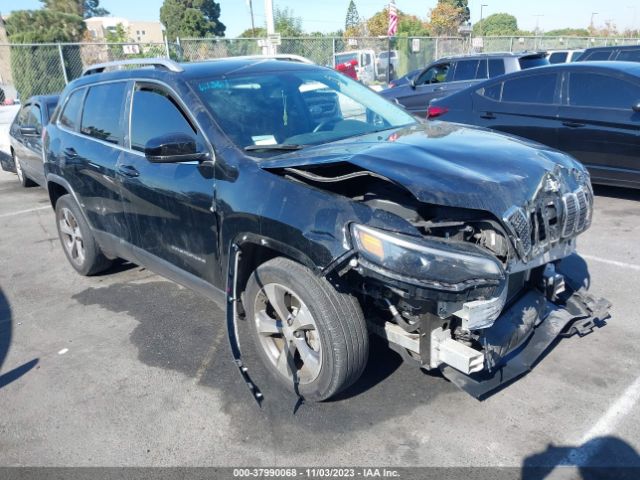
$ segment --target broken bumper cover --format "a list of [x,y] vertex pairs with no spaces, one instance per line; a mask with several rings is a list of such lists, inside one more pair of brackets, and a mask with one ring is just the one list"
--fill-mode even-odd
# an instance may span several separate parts
[[476,398],[482,399],[532,370],[537,362],[560,336],[585,335],[589,333],[609,317],[610,302],[593,297],[584,290],[580,290],[569,295],[560,305],[546,299],[544,295],[535,291],[529,292],[507,310],[498,320],[485,339],[485,352],[488,370],[468,375],[446,365],[442,365],[440,369],[443,375],[454,384]]

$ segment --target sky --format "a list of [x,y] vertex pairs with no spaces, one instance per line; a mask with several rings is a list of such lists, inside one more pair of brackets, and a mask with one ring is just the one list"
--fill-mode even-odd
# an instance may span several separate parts
[[[524,30],[534,30],[538,21],[541,30],[550,30],[567,27],[579,28],[588,26],[593,12],[599,13],[595,17],[595,25],[601,25],[607,20],[613,20],[620,30],[632,27],[640,28],[640,2],[636,0],[539,0],[532,1],[511,0],[469,0],[473,23],[479,20],[481,5],[486,5],[483,10],[485,17],[494,13],[508,12],[516,16],[520,28]],[[344,28],[344,21],[349,0],[273,0],[275,6],[282,8],[288,7],[298,16],[303,19],[303,26],[306,31],[318,31],[329,32]],[[158,20],[162,0],[101,0],[100,4],[115,16],[128,18],[132,20]],[[221,21],[227,26],[226,37],[232,37],[251,27],[251,20],[246,0],[217,0],[221,5]],[[425,18],[429,10],[437,4],[437,0],[396,0],[397,7],[405,12]],[[37,0],[0,0],[0,13],[7,16],[12,10],[40,8],[42,4]],[[389,2],[384,0],[355,0],[360,16],[366,18],[383,8]],[[254,12],[256,26],[262,26],[265,21],[263,0],[253,0]]]

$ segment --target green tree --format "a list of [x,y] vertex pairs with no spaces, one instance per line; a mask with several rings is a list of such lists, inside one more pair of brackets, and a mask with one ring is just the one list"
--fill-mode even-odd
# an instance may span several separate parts
[[[406,14],[398,9],[398,35],[405,34],[409,36],[426,36],[430,33],[426,24],[416,16]],[[386,36],[388,32],[389,20],[389,12],[387,7],[378,12],[367,21],[367,28],[369,35],[376,36]]]
[[173,40],[177,37],[200,37],[223,36],[226,29],[225,25],[219,21],[220,13],[220,4],[212,0],[165,0],[160,10],[160,19],[166,29],[167,38]]
[[589,36],[589,30],[585,28],[582,29],[578,28],[565,28],[561,29],[558,29],[545,32],[546,37],[547,36],[557,37],[570,36],[585,37]]
[[347,16],[344,22],[344,31],[347,32],[347,36],[353,37],[357,37],[363,34],[362,29],[362,23],[360,20],[360,14],[358,14],[358,10],[354,1],[352,0],[349,3],[349,8],[347,8]]
[[58,12],[72,14],[88,18],[98,16],[104,16],[109,15],[109,11],[99,6],[99,0],[40,0],[44,5],[45,9]]
[[265,28],[261,27],[258,27],[254,29],[248,29],[242,32],[239,36],[239,38],[263,38],[267,36],[267,32]]
[[[9,40],[13,45],[11,49],[11,67],[16,89],[23,100],[33,95],[53,93],[61,91],[65,85],[63,70],[60,60],[58,47],[52,46],[26,46],[18,44],[26,43],[75,42],[81,38],[85,28],[85,24],[80,16],[44,9],[31,11],[23,10],[14,12],[6,21],[6,29]],[[68,78],[74,78],[79,75],[83,65],[76,63],[68,63],[65,67]],[[63,59],[77,52],[78,46],[66,46],[63,51]]]
[[458,34],[458,30],[462,22],[464,14],[462,9],[445,2],[440,2],[431,10],[430,15],[431,20],[430,25],[430,31],[437,36],[454,36]]
[[474,24],[473,29],[473,36],[501,36],[518,35],[520,32],[518,26],[516,17],[506,13],[496,13]]
[[470,10],[468,4],[468,0],[438,0],[439,3],[447,4],[455,8],[460,9],[460,20],[461,24],[469,22],[470,18]]
[[295,16],[294,11],[286,7],[282,9],[276,7],[274,14],[274,23],[275,31],[281,34],[282,37],[298,37],[303,36],[302,19],[303,18]]

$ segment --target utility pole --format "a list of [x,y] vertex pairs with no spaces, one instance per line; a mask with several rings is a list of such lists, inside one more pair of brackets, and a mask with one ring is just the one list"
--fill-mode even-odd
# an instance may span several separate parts
[[254,33],[255,36],[255,24],[253,8],[252,4],[252,0],[247,0],[247,1],[250,11],[251,20],[252,30]]
[[[273,0],[265,0],[265,14],[266,18],[267,32],[268,36],[275,34],[275,27],[273,11]],[[268,55],[275,55],[275,46],[269,42],[268,49]]]
[[591,20],[590,24],[592,31],[595,27],[594,22],[594,17],[600,13],[596,12],[592,12],[591,16]]

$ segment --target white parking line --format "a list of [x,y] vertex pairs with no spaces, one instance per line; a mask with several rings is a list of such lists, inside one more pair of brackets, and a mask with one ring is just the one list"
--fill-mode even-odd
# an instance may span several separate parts
[[594,256],[588,255],[580,254],[581,257],[585,259],[622,268],[631,269],[631,270],[640,271],[640,265],[631,264],[602,258]]
[[51,206],[42,206],[44,207],[39,207],[25,210],[0,214],[0,218],[5,218],[33,212],[47,209],[51,209]]
[[[566,458],[561,461],[558,465],[567,465],[584,466],[589,465],[589,460],[603,446],[601,441],[596,440],[613,434],[617,428],[627,415],[631,413],[640,399],[640,377],[638,377],[610,407],[581,439],[578,447],[570,451]],[[588,442],[589,446],[585,446]]]

